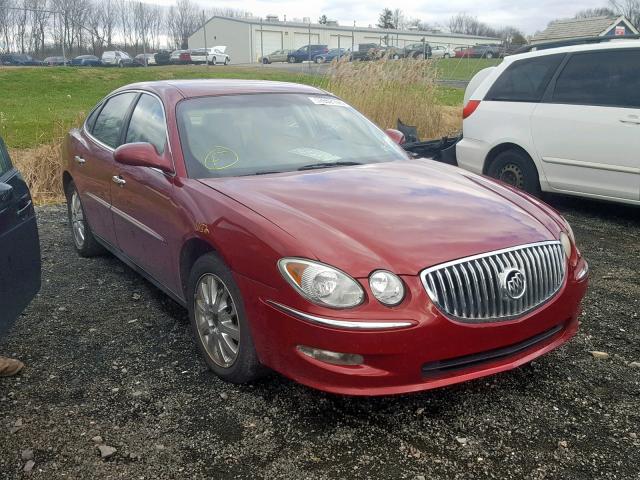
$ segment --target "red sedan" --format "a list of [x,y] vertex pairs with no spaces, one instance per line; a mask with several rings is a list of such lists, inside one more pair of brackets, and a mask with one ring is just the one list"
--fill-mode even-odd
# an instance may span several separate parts
[[428,160],[411,160],[392,139],[351,107],[327,93],[309,86],[268,82],[224,80],[195,80],[132,84],[113,92],[95,107],[82,127],[71,131],[66,141],[64,181],[74,242],[80,255],[88,256],[109,250],[187,308],[196,341],[208,366],[221,378],[235,383],[249,382],[270,369],[316,389],[351,395],[381,395],[420,391],[464,381],[517,367],[567,342],[576,333],[581,300],[587,287],[588,270],[566,221],[548,206],[523,193],[480,176]]

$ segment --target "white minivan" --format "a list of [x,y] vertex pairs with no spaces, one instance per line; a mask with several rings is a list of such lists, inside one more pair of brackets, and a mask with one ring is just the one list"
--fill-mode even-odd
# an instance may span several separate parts
[[507,57],[499,66],[483,70],[474,77],[467,88],[463,116],[463,138],[456,147],[458,165],[473,172],[486,174],[534,194],[544,191],[575,195],[640,205],[640,40],[624,40],[546,49]]
[[129,65],[133,62],[131,58],[126,52],[118,51],[105,51],[102,55],[101,61],[105,65],[123,67]]

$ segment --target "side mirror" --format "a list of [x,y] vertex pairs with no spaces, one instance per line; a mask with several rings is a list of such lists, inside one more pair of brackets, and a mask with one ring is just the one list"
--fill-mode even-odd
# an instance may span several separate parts
[[11,185],[4,183],[0,183],[0,209],[5,208],[11,201],[13,197],[13,189]]
[[115,150],[114,155],[116,162],[126,165],[156,168],[164,172],[173,173],[174,169],[167,158],[158,154],[155,147],[149,143],[143,142],[123,144]]
[[404,144],[406,140],[404,134],[398,130],[394,129],[386,129],[385,132],[396,144],[400,145]]

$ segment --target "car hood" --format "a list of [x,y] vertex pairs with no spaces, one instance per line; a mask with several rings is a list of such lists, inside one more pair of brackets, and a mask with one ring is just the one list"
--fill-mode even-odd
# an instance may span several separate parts
[[560,231],[559,223],[540,206],[506,187],[474,174],[428,160],[410,160],[385,163],[259,176],[206,179],[201,182],[243,204],[281,228],[300,242],[298,251],[284,252],[283,255],[300,255],[300,251],[312,253],[318,260],[336,266],[357,277],[365,277],[373,270],[382,268],[406,275],[415,275],[425,268],[458,258],[528,243],[558,239]]

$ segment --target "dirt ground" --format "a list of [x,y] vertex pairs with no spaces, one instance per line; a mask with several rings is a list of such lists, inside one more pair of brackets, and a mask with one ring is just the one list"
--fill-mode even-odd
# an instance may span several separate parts
[[[369,399],[344,398],[313,391],[274,374],[255,385],[240,387],[223,383],[207,371],[191,338],[185,311],[112,256],[81,260],[73,249],[62,206],[42,207],[38,211],[43,251],[43,289],[9,335],[0,340],[0,352],[21,358],[28,366],[20,376],[0,381],[0,478],[82,479],[355,478],[459,479],[466,478],[597,479],[640,479],[640,362],[640,329],[640,209],[553,197],[548,201],[566,215],[591,266],[591,287],[585,300],[580,334],[566,346],[519,370],[449,388],[410,396]],[[596,350],[609,353],[609,359],[597,360],[589,352]],[[102,460],[98,444],[111,456]]]

